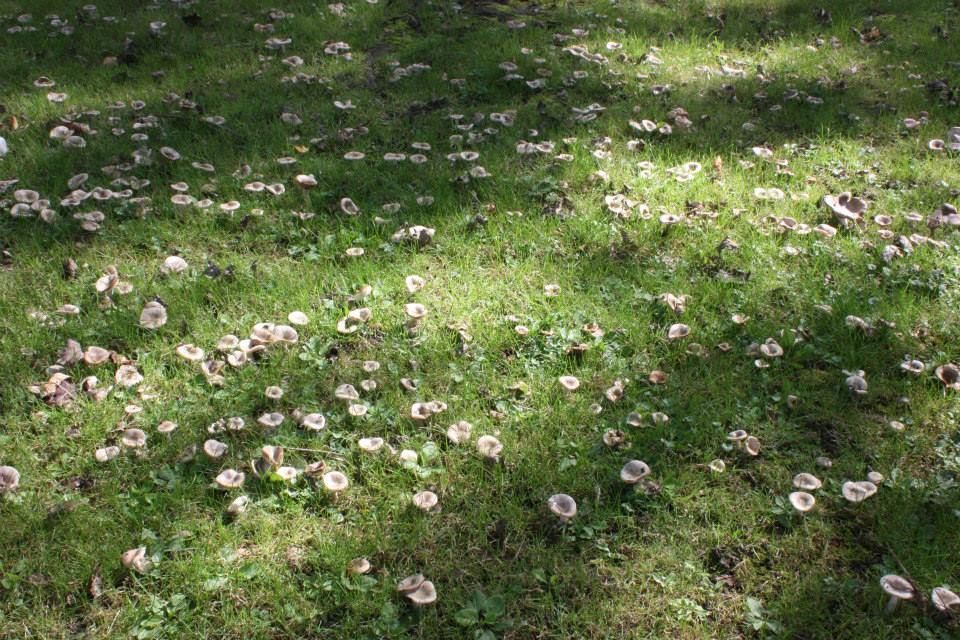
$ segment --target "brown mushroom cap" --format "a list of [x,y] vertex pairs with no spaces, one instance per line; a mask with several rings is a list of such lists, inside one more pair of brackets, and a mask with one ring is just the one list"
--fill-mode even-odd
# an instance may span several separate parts
[[245,480],[245,473],[233,469],[226,469],[216,476],[215,480],[216,484],[222,488],[227,489],[238,488],[242,486]]
[[451,443],[455,444],[459,444],[469,441],[472,428],[472,424],[466,421],[460,421],[448,427],[446,434]]
[[130,428],[125,430],[122,436],[121,441],[124,446],[131,448],[140,448],[146,445],[147,436],[143,430],[136,428]]
[[954,390],[960,390],[960,367],[957,366],[951,363],[947,363],[936,368],[935,373],[936,377],[947,387]]
[[797,473],[793,479],[793,486],[804,491],[812,491],[818,489],[822,486],[822,482],[817,478],[811,474],[807,473]]
[[669,340],[675,340],[687,337],[690,333],[690,328],[687,324],[677,323],[669,327],[667,336]]
[[218,459],[225,455],[229,447],[224,443],[214,439],[207,439],[203,445],[203,450],[206,455],[213,459]]
[[566,522],[573,518],[577,512],[577,505],[574,499],[570,496],[566,494],[554,494],[548,499],[547,504],[551,512],[559,518],[562,522]]

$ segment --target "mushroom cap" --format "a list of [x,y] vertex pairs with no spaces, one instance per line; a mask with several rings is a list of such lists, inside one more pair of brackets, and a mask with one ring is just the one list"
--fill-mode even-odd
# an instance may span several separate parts
[[816,502],[814,496],[804,491],[797,491],[789,494],[789,500],[791,504],[797,511],[804,512],[810,511],[814,506]]
[[423,511],[429,511],[433,509],[437,506],[439,501],[438,497],[434,492],[427,490],[416,493],[413,497],[412,500],[414,506]]
[[158,432],[166,434],[171,433],[178,428],[178,424],[174,422],[167,420],[163,420],[157,427]]
[[365,437],[358,440],[358,445],[361,450],[371,453],[377,452],[384,446],[385,442],[383,438],[379,437]]
[[744,442],[744,451],[750,455],[755,456],[759,455],[761,448],[760,440],[754,436],[748,436]]
[[426,316],[428,312],[425,306],[419,303],[409,303],[404,305],[404,313],[410,318],[414,320],[419,320]]
[[868,388],[868,384],[863,375],[864,374],[858,372],[850,375],[844,380],[849,390],[856,395],[866,395]]
[[188,263],[180,256],[171,255],[165,259],[160,268],[161,272],[165,274],[174,274],[181,273],[188,268]]
[[576,390],[580,387],[580,383],[579,379],[574,376],[566,375],[558,377],[558,380],[561,386],[566,390],[571,392]]
[[268,412],[270,413],[265,413],[260,416],[257,421],[261,426],[271,428],[279,426],[284,420],[283,414],[275,412]]
[[324,429],[326,425],[326,419],[321,413],[311,413],[303,416],[300,423],[303,428],[312,431],[319,431]]
[[960,596],[945,587],[937,587],[932,590],[931,600],[935,607],[940,611],[957,611],[960,607]]
[[360,396],[355,387],[350,384],[342,384],[336,387],[334,395],[336,399],[351,403],[354,401],[359,400]]
[[142,430],[138,428],[130,428],[125,430],[121,438],[121,441],[124,446],[131,448],[139,448],[145,446],[147,438],[146,433]]
[[793,486],[800,490],[810,491],[818,489],[822,486],[822,482],[817,478],[811,474],[807,473],[797,473],[793,479]]
[[629,460],[622,468],[620,472],[620,477],[623,482],[630,484],[635,484],[645,477],[651,472],[650,468],[645,462],[638,460]]
[[901,599],[912,599],[915,593],[913,585],[907,580],[899,575],[891,574],[887,574],[880,578],[880,584],[883,590],[889,595]]
[[556,515],[562,522],[568,521],[576,515],[577,511],[577,506],[576,502],[570,495],[560,493],[552,495],[547,502],[548,507],[552,513]]
[[110,357],[111,353],[109,350],[96,346],[89,346],[84,353],[83,358],[85,363],[89,365],[97,365],[106,362]]
[[426,283],[426,280],[422,277],[418,275],[408,275],[405,279],[405,287],[409,293],[415,293],[421,290]]
[[359,575],[368,573],[371,570],[372,566],[368,559],[364,557],[359,557],[351,560],[347,566],[347,570],[354,575]]
[[207,439],[203,445],[203,450],[206,455],[213,459],[217,459],[225,455],[228,449],[228,445],[215,439]]
[[282,464],[284,457],[284,451],[283,447],[274,445],[264,445],[261,449],[261,458],[272,467],[276,467]]
[[166,308],[160,303],[156,301],[148,301],[145,305],[141,312],[139,320],[140,326],[147,329],[156,329],[166,324],[168,318]]
[[434,584],[428,580],[424,580],[419,587],[419,588],[411,593],[406,594],[406,596],[414,605],[421,606],[435,602],[437,598],[437,593]]
[[760,345],[759,349],[762,355],[768,358],[774,358],[783,356],[784,352],[783,348],[773,339],[769,338],[764,344]]
[[0,466],[0,493],[16,490],[19,486],[20,478],[20,473],[15,467],[3,465],[5,466]]
[[235,516],[239,515],[246,511],[250,501],[249,497],[245,495],[241,495],[231,501],[227,508],[228,515]]
[[95,460],[102,463],[107,462],[120,454],[120,448],[116,446],[107,446],[109,447],[100,448],[95,451]]
[[935,373],[936,377],[946,386],[954,390],[960,390],[960,367],[951,363],[947,363],[936,368]]
[[884,479],[884,475],[876,471],[871,471],[867,473],[867,481],[877,485],[881,484]]
[[860,481],[858,482],[848,481],[843,483],[842,488],[843,497],[850,502],[855,503],[859,503],[877,493],[877,487],[874,483],[867,481]]
[[320,460],[307,464],[304,469],[304,474],[311,478],[314,478],[323,474],[326,469],[326,465],[324,461]]
[[459,421],[459,422],[452,424],[447,430],[446,434],[451,443],[456,444],[460,444],[469,440],[472,429],[472,424],[466,421]]
[[115,373],[115,379],[118,384],[125,387],[131,387],[136,385],[143,381],[143,377],[136,368],[135,366],[127,364],[119,366]]
[[181,344],[176,349],[176,354],[187,361],[198,362],[204,359],[204,351],[198,347],[192,344]]
[[727,439],[736,442],[740,442],[746,439],[750,435],[746,431],[742,429],[738,429],[728,433]]
[[349,481],[346,475],[338,471],[330,471],[323,475],[322,479],[324,486],[327,490],[335,493],[347,489],[349,485]]
[[425,576],[419,573],[406,577],[397,584],[396,589],[400,593],[406,595],[415,592],[425,581]]
[[295,480],[298,474],[297,469],[291,466],[279,466],[275,471],[278,477],[287,482],[291,482]]
[[481,435],[477,442],[477,450],[485,459],[496,461],[503,449],[503,444],[495,437],[491,435]]
[[226,469],[216,476],[215,480],[216,484],[222,488],[227,489],[238,488],[242,486],[245,480],[245,473],[233,469]]
[[[626,433],[619,429],[610,429],[605,431],[602,437],[602,440],[605,445],[612,448],[625,446],[627,438]],[[597,405],[602,412],[602,406]]]
[[675,323],[669,327],[667,336],[669,340],[674,340],[686,337],[690,334],[690,328],[688,325],[680,323]]
[[124,552],[121,556],[121,561],[124,567],[144,574],[149,568],[151,563],[146,554],[146,547],[142,546],[136,548],[130,549]]

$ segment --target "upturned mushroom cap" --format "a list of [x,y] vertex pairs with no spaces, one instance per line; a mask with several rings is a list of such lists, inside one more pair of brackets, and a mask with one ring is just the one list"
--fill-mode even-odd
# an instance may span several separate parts
[[279,426],[284,420],[283,414],[275,412],[268,412],[270,413],[265,413],[260,416],[257,421],[259,425],[269,428],[274,428]]
[[945,587],[937,587],[932,590],[931,600],[935,607],[940,611],[946,611],[955,612],[960,610],[960,596]]
[[472,429],[472,424],[466,421],[460,421],[449,426],[446,433],[448,440],[454,444],[460,444],[469,440]]
[[203,360],[205,355],[203,350],[192,344],[181,344],[176,349],[176,354],[187,361],[198,362]]
[[936,377],[947,387],[951,389],[960,391],[960,367],[959,367],[951,363],[947,363],[936,368],[935,373]]
[[430,511],[438,505],[438,497],[434,492],[427,490],[415,494],[412,499],[413,505],[417,508],[423,511]]
[[622,481],[628,484],[635,484],[651,473],[650,467],[645,462],[638,460],[629,460],[622,468],[620,472],[620,477]]
[[675,340],[687,337],[690,333],[690,328],[687,324],[677,323],[669,327],[667,336],[669,340]]
[[428,312],[425,306],[419,303],[409,303],[404,305],[404,312],[411,320],[419,320],[425,317],[428,313]]
[[0,494],[15,490],[19,487],[20,479],[20,472],[14,467],[4,465],[6,466],[0,466]]
[[749,435],[748,432],[742,429],[738,429],[728,433],[727,439],[734,442],[741,442],[747,439]]
[[326,469],[326,465],[324,461],[320,460],[307,464],[304,469],[304,474],[310,478],[315,478],[323,475]]
[[336,399],[349,403],[353,403],[361,398],[355,387],[350,384],[342,384],[336,387],[334,395]]
[[419,573],[406,577],[397,584],[396,589],[399,593],[406,595],[413,593],[425,582],[425,576]]
[[348,572],[355,575],[360,575],[368,573],[371,570],[372,566],[368,559],[364,557],[353,558],[348,564],[347,567]]
[[627,441],[627,436],[622,430],[616,429],[610,429],[605,431],[602,437],[602,440],[605,445],[612,448],[616,448],[623,447]]
[[322,480],[325,488],[329,491],[335,493],[341,492],[348,488],[349,482],[345,474],[338,471],[330,471],[323,475]]
[[810,511],[814,506],[816,501],[813,495],[803,491],[797,491],[789,494],[789,500],[791,504],[797,511],[804,512]]
[[131,448],[140,448],[145,446],[147,438],[146,434],[143,430],[136,428],[130,428],[125,430],[121,438],[121,441],[124,446]]
[[232,489],[241,487],[245,480],[245,473],[233,469],[226,469],[219,474],[215,479],[216,484],[220,487],[226,489]]
[[755,456],[759,455],[761,448],[760,440],[754,436],[748,436],[744,442],[744,451],[750,455]]
[[561,522],[566,522],[572,519],[577,514],[577,505],[574,499],[570,496],[566,494],[554,494],[548,499],[547,504],[551,512],[559,518]]
[[576,390],[580,387],[580,383],[579,379],[574,376],[565,375],[558,378],[559,383],[564,390],[572,392]]
[[772,338],[768,338],[766,342],[759,347],[761,354],[765,357],[770,358],[774,358],[783,356],[784,352],[783,348]]
[[139,320],[140,326],[147,329],[156,329],[161,327],[166,324],[168,318],[166,308],[160,303],[156,301],[148,301],[141,312]]
[[303,416],[300,423],[303,428],[312,431],[320,431],[324,429],[326,425],[326,419],[321,413],[311,413]]
[[121,556],[121,561],[123,566],[130,570],[136,571],[140,573],[144,573],[148,571],[151,565],[151,561],[147,555],[145,546],[131,549],[124,552]]
[[115,379],[118,384],[124,387],[130,387],[138,385],[139,383],[143,381],[143,377],[136,368],[135,366],[127,364],[128,365],[122,365],[115,371]]
[[261,457],[271,468],[280,466],[283,462],[284,458],[284,451],[283,447],[274,445],[264,445],[261,449]]
[[893,574],[889,574],[881,577],[880,584],[885,593],[893,597],[904,600],[913,598],[915,591],[911,583],[903,577]]
[[842,488],[843,497],[850,502],[855,503],[861,502],[875,494],[878,491],[876,485],[868,481],[860,481],[858,482],[848,481],[843,483]]
[[435,602],[437,598],[437,593],[434,584],[428,580],[424,580],[419,587],[419,588],[411,593],[405,595],[415,606],[423,606]]
[[800,490],[811,491],[818,489],[822,486],[822,482],[817,478],[811,474],[807,473],[797,473],[793,479],[793,486]]
[[203,452],[209,457],[213,459],[218,459],[225,455],[229,447],[224,443],[214,439],[207,439],[203,445]]
[[358,444],[359,448],[364,451],[370,453],[374,453],[380,450],[384,446],[385,442],[383,438],[377,437],[366,437],[359,439]]
[[502,443],[495,437],[491,435],[481,435],[477,442],[477,449],[481,456],[491,461],[497,461],[503,449]]
[[109,350],[96,346],[89,346],[84,353],[83,358],[84,362],[89,365],[98,365],[107,361],[110,357],[111,353]]

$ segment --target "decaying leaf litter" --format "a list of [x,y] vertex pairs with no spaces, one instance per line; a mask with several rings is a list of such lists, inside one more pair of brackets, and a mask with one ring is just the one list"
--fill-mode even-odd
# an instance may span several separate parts
[[407,5],[361,2],[263,9],[254,3],[158,2],[131,13],[114,6],[5,7],[6,65],[1,154],[3,362],[1,489],[10,538],[3,560],[4,625],[48,637],[176,637],[244,633],[462,637],[471,623],[460,612],[478,591],[509,596],[505,617],[472,630],[509,637],[701,637],[747,633],[835,635],[827,621],[861,635],[920,629],[931,638],[957,631],[957,459],[956,243],[960,123],[950,47],[957,9],[934,2],[836,8],[742,1],[722,4]]

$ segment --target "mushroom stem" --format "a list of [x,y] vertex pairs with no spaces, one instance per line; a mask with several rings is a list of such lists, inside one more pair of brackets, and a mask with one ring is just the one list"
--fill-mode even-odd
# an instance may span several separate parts
[[885,614],[890,614],[894,612],[897,608],[901,599],[896,596],[891,595],[886,605],[885,610]]

